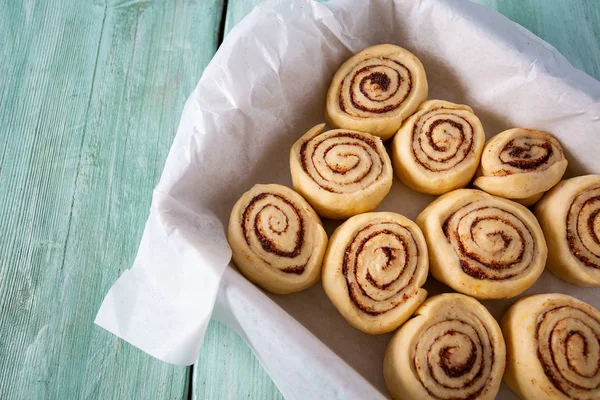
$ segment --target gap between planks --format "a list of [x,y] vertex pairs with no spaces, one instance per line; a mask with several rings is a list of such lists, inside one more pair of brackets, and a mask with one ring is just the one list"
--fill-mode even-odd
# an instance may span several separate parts
[[[228,5],[228,0],[223,0],[223,5],[221,9],[221,12],[217,36],[217,40],[216,47],[218,51],[218,49],[222,43],[225,35],[225,30],[226,20]],[[193,400],[194,396],[194,372],[195,364],[192,364],[188,369],[187,390],[187,394],[186,396],[187,400]]]

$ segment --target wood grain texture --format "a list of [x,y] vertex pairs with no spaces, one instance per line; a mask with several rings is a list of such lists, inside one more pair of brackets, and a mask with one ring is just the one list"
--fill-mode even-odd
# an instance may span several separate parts
[[283,398],[274,384],[257,360],[250,349],[239,335],[224,325],[215,321],[211,321],[203,347],[198,360],[193,369],[193,400],[232,400],[245,399],[274,400]]
[[1,5],[0,30],[3,39],[0,78],[0,399],[187,399],[189,369],[162,364],[92,324],[103,296],[121,273],[131,266],[149,209],[152,190],[159,177],[185,101],[215,51],[222,1],[182,2],[116,1],[108,3],[76,0],[48,2],[22,2],[8,1]]
[[[600,3],[596,0],[475,0],[475,2],[499,11],[512,20],[522,25],[554,46],[576,67],[600,80]],[[244,341],[221,324],[211,322],[198,363],[194,369],[194,399],[243,399],[248,398],[263,399],[282,398],[274,384],[268,384],[270,380]],[[260,2],[255,0],[229,0],[226,14],[225,31],[229,32],[236,24]],[[234,376],[229,373],[236,370]]]

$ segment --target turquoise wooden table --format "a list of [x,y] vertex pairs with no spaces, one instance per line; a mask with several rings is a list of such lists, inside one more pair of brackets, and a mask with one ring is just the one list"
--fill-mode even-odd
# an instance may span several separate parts
[[[210,325],[199,361],[193,368],[174,367],[155,360],[92,324],[103,296],[118,276],[132,264],[150,204],[152,188],[157,183],[186,99],[226,33],[259,2],[252,0],[153,1],[149,0],[62,0],[47,2],[3,0],[0,21],[0,399],[274,399],[282,397],[237,334],[214,322]],[[576,66],[600,80],[600,2],[596,0],[478,0],[482,4],[496,9],[557,47]]]

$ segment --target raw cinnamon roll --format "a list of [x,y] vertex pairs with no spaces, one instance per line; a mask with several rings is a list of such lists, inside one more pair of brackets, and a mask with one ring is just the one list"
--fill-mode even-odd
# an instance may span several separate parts
[[393,140],[393,163],[396,174],[406,185],[418,191],[431,194],[442,194],[454,189],[466,186],[472,178],[478,167],[485,140],[485,134],[481,123],[470,107],[439,100],[430,100],[421,104],[415,114],[405,121]]
[[374,134],[385,140],[391,137],[400,127],[402,121],[413,113],[421,102],[426,99],[428,91],[427,78],[422,64],[416,56],[400,47],[388,43],[367,48],[347,60],[335,74],[328,91],[326,118],[328,123],[334,127],[354,129]]
[[600,398],[600,313],[592,306],[573,297],[562,294],[540,294],[521,299],[514,304],[505,315],[501,323],[507,346],[507,364],[504,379],[508,386],[524,400],[553,399],[566,399],[591,400]]
[[391,187],[393,178],[391,162],[380,138],[362,132],[347,130],[331,130],[323,133],[324,123],[312,128],[293,145],[290,156],[290,166],[294,189],[301,193],[322,217],[337,219],[347,218],[356,214],[374,210],[388,193]]
[[354,327],[368,333],[375,334],[392,331],[404,322],[425,299],[427,292],[420,287],[425,283],[428,271],[428,257],[426,244],[422,233],[415,223],[401,215],[389,212],[378,212],[358,215],[343,223],[332,236],[323,264],[322,284],[327,295],[338,310]]
[[497,135],[487,142],[483,151],[480,168],[477,173],[474,185],[491,194],[514,200],[526,206],[532,205],[540,199],[544,193],[558,183],[562,177],[568,164],[560,144],[554,137],[544,132],[529,129],[518,128],[505,131]]
[[440,295],[429,298],[415,313],[415,317],[411,319],[396,332],[387,348],[383,366],[385,382],[394,399],[420,399],[459,400],[494,399],[499,389],[505,367],[506,348],[499,325],[485,307],[476,300],[464,295],[454,293]]
[[536,206],[535,213],[543,230],[548,246],[548,269],[557,276],[569,282],[582,286],[600,286],[600,175],[589,175],[569,179],[561,182],[548,192]]
[[233,252],[233,261],[242,273],[250,280],[270,292],[284,294],[304,289],[317,282],[320,276],[322,260],[327,246],[327,236],[316,213],[300,195],[285,186],[272,184],[268,185],[256,185],[242,196],[235,205],[231,213],[228,230],[228,240]]
[[439,197],[424,210],[417,218],[417,223],[424,232],[429,248],[431,272],[434,277],[459,292],[481,299],[498,299],[516,296],[527,289],[536,281],[543,271],[547,255],[547,249],[541,229],[533,214],[522,205],[478,190],[459,189]]

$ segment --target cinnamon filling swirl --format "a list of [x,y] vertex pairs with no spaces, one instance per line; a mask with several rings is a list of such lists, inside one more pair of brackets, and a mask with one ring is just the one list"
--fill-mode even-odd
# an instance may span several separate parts
[[574,256],[582,263],[589,268],[600,269],[600,187],[595,186],[587,189],[575,197],[571,203],[567,215],[567,238],[569,249]]
[[285,294],[305,289],[320,279],[321,265],[328,242],[327,236],[316,213],[301,195],[284,186],[273,184],[255,186],[241,196],[231,211],[227,237],[232,250],[232,260],[241,272],[250,280],[272,293]]
[[394,399],[476,400],[493,400],[499,389],[506,363],[506,349],[502,334],[497,322],[482,304],[470,297],[455,293],[449,293],[431,297],[417,309],[413,317],[402,326],[391,340],[384,358],[384,377]]
[[474,129],[470,122],[458,115],[438,110],[434,110],[424,114],[414,126],[412,134],[412,152],[417,163],[427,170],[435,172],[447,171],[455,167],[466,159],[472,151],[474,138]]
[[410,230],[406,227],[396,223],[388,222],[367,225],[359,231],[350,242],[345,252],[342,267],[342,272],[347,282],[348,294],[355,306],[365,313],[372,315],[378,315],[386,312],[394,308],[414,294],[418,288],[413,285],[415,274],[421,262],[417,259],[422,256]]
[[426,74],[423,66],[416,56],[407,50],[394,45],[384,44],[367,48],[351,57],[343,63],[333,77],[327,93],[326,108],[326,120],[331,127],[368,132],[385,140],[391,138],[401,126],[404,119],[412,115],[421,102],[426,99],[428,90]]
[[422,333],[414,349],[412,362],[417,373],[418,380],[432,398],[443,400],[452,399],[476,399],[488,385],[495,360],[494,345],[490,334],[481,319],[465,310],[466,318],[450,318],[433,323]]
[[589,313],[577,307],[570,305],[564,305],[545,310],[538,318],[536,329],[536,336],[538,344],[537,356],[547,377],[557,389],[570,398],[577,399],[591,399],[590,394],[600,389],[600,321]]
[[566,170],[568,164],[559,141],[551,135],[544,132],[521,128],[516,128],[502,132],[495,136],[486,143],[481,160],[481,165],[473,184],[491,194],[514,200],[526,206],[530,206],[537,202],[545,193],[559,182]]
[[401,62],[385,57],[378,57],[365,60],[360,63],[343,79],[338,96],[339,105],[340,109],[348,114],[359,117],[370,117],[370,114],[382,114],[396,109],[401,106],[412,90],[412,77],[410,72]]
[[388,212],[374,212],[357,215],[344,222],[333,234],[323,265],[322,281],[325,292],[336,308],[353,326],[367,333],[378,334],[392,331],[402,324],[425,299],[427,294],[421,287],[426,281],[428,270],[428,254],[427,245],[421,231],[414,222],[399,214]]
[[384,171],[385,161],[380,149],[372,138],[357,132],[330,131],[323,134],[310,138],[303,142],[300,151],[300,156],[302,168],[320,187],[332,193],[350,193],[373,184],[379,180]]
[[477,279],[498,280],[504,280],[512,278],[527,271],[530,267],[536,250],[536,245],[532,232],[514,213],[497,206],[483,206],[474,202],[466,205],[449,216],[442,226],[444,234],[453,247],[460,260],[460,266],[466,274]]
[[440,100],[428,100],[420,105],[417,112],[407,119],[393,139],[393,161],[396,173],[403,183],[416,190],[431,194],[441,194],[467,185],[475,173],[479,164],[485,139],[485,134],[481,122],[469,106]]
[[423,210],[417,219],[417,224],[423,229],[429,245],[430,252],[431,272],[434,277],[459,292],[481,299],[497,299],[514,297],[529,288],[537,280],[544,270],[547,258],[547,247],[541,228],[534,215],[527,208],[514,202],[490,195],[482,191],[467,189],[461,189],[447,193],[440,197]]
[[541,171],[546,169],[555,162],[564,157],[561,149],[545,138],[529,136],[522,136],[509,140],[502,148],[499,155],[499,159],[504,167],[493,174],[496,176],[502,176],[520,172],[536,170]]
[[[261,193],[253,198],[244,209],[242,219],[242,230],[247,244],[251,247],[251,233],[257,239],[264,251],[281,257],[294,259],[299,256],[304,247],[304,221],[301,213],[293,203],[281,195],[273,193]],[[306,263],[301,265],[289,266],[279,269],[283,272],[298,274],[303,274]],[[291,249],[282,248],[282,236],[286,235],[292,231],[293,245]],[[272,265],[270,261],[263,258],[265,264]],[[290,218],[297,226],[290,225]]]

